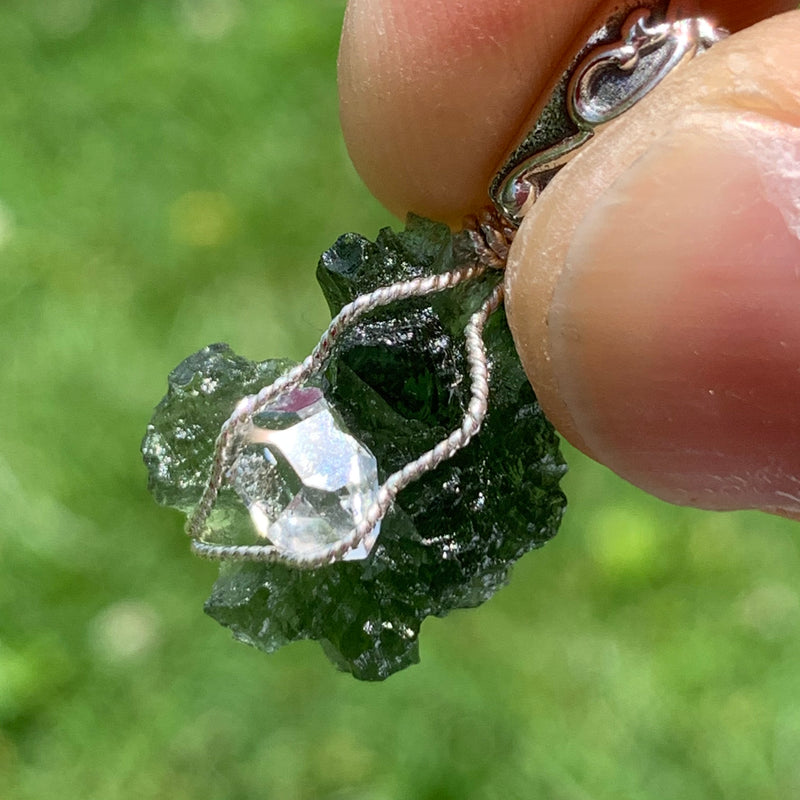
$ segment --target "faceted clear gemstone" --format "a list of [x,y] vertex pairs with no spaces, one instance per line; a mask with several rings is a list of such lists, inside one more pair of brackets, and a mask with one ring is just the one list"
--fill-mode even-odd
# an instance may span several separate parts
[[[341,419],[328,403],[319,388],[298,388],[281,397],[254,418],[244,446],[232,468],[233,486],[247,507],[257,533],[282,551],[294,555],[310,555],[324,546],[338,543],[357,526],[377,497],[378,487],[377,463],[373,455],[347,431]],[[346,554],[345,559],[366,558],[379,533],[379,523],[360,546]]]

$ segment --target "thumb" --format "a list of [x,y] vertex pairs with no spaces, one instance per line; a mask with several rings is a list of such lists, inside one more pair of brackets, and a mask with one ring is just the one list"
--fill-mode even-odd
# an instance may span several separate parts
[[676,74],[601,135],[561,172],[524,220],[512,248],[506,279],[509,319],[521,357],[546,413],[568,440],[633,483],[668,501],[716,509],[759,508],[799,516],[800,510],[800,11],[772,18],[726,40]]

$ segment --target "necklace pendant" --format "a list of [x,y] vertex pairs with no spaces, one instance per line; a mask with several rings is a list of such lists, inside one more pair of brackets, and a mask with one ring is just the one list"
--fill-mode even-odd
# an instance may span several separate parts
[[566,502],[558,483],[565,470],[554,429],[543,415],[520,364],[504,316],[502,271],[517,224],[556,173],[604,124],[625,111],[676,66],[725,35],[701,19],[663,22],[668,0],[643,0],[643,9],[631,24],[615,18],[593,35],[558,82],[537,123],[497,175],[490,192],[495,208],[469,219],[460,234],[412,215],[404,232],[382,231],[374,243],[353,234],[343,236],[319,261],[318,277],[334,317],[304,362],[247,362],[222,345],[209,346],[185,361],[170,374],[168,393],[156,410],[142,446],[155,498],[188,513],[187,530],[195,554],[223,562],[206,611],[241,639],[270,652],[294,639],[318,639],[334,662],[360,679],[380,680],[418,660],[417,637],[424,618],[480,604],[505,583],[512,563],[556,534]]

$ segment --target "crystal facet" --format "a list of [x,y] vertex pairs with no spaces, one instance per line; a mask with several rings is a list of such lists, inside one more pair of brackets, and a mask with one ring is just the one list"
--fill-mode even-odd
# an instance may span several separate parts
[[[258,535],[291,556],[312,555],[321,548],[341,541],[363,520],[365,512],[377,497],[378,487],[377,464],[373,455],[348,432],[339,416],[327,402],[319,388],[307,387],[293,390],[277,400],[257,416],[245,436],[243,448],[231,469],[232,486],[247,507]],[[379,532],[379,523],[360,545],[345,555],[344,559],[362,559],[370,553]]]

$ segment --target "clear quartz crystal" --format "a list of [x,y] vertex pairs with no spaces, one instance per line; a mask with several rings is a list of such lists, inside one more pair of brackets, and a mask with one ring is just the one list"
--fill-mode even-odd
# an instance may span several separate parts
[[[376,460],[370,451],[353,437],[318,388],[304,387],[288,392],[255,417],[244,438],[244,445],[231,470],[232,485],[247,507],[257,534],[285,553],[293,555],[312,555],[322,547],[340,542],[358,525],[377,496],[379,486]],[[361,544],[346,555],[345,559],[363,559],[370,553],[379,532],[379,523]]]

